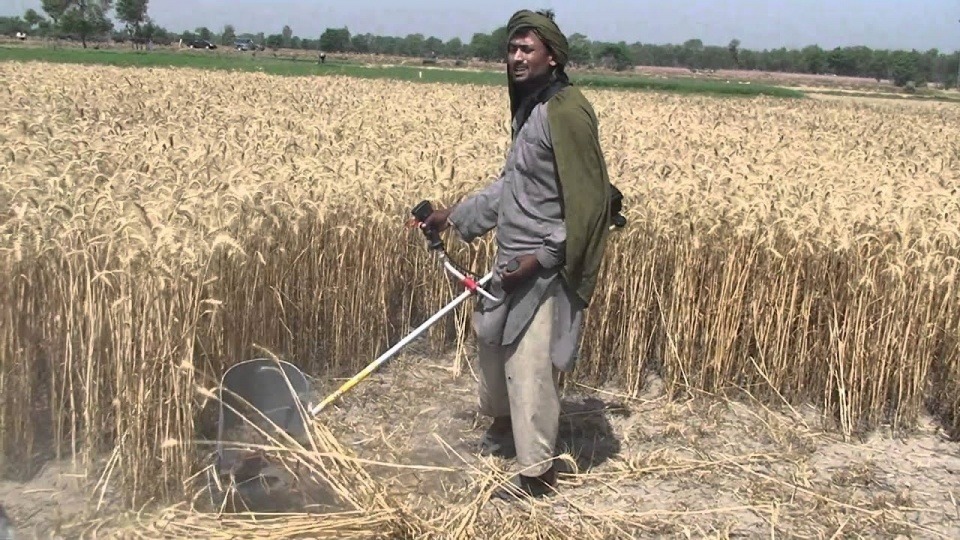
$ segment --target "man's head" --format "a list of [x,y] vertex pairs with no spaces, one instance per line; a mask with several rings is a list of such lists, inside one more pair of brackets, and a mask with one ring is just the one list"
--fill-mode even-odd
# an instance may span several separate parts
[[525,28],[519,30],[511,36],[508,42],[507,61],[508,75],[511,81],[520,87],[530,87],[537,86],[548,80],[554,69],[558,64],[553,52],[533,29]]
[[533,85],[545,81],[554,70],[562,70],[568,58],[568,41],[551,16],[529,10],[520,10],[511,17],[507,26],[508,42],[507,59],[508,75],[510,82],[522,87]]

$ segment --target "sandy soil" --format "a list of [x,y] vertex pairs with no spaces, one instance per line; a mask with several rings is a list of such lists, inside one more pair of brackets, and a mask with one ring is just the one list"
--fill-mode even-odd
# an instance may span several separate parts
[[[521,523],[533,513],[548,515],[555,530],[576,536],[615,537],[644,535],[730,537],[785,536],[799,538],[857,537],[960,538],[960,450],[929,420],[907,437],[878,432],[863,440],[845,440],[818,429],[819,417],[813,409],[774,411],[759,404],[690,393],[668,400],[660,381],[653,376],[641,397],[627,398],[611,388],[594,389],[572,384],[564,390],[560,442],[564,469],[558,494],[534,505],[490,501],[480,506],[478,522]],[[320,416],[345,446],[370,461],[424,466],[415,470],[373,465],[368,469],[392,494],[427,514],[476,500],[476,475],[511,471],[513,459],[477,456],[473,450],[488,422],[476,414],[475,381],[469,372],[454,378],[452,357],[432,358],[412,348],[366,380]],[[71,537],[73,530],[63,525],[92,518],[90,482],[59,463],[48,467],[27,483],[0,482],[0,499],[23,538]],[[332,391],[341,381],[323,381],[317,395]]]

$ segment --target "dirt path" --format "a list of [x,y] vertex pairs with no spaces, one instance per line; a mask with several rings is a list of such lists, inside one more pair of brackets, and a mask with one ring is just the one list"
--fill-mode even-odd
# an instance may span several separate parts
[[[650,379],[645,395],[633,400],[619,395],[612,389],[567,388],[564,395],[560,442],[566,469],[557,495],[532,505],[488,502],[478,496],[478,487],[498,473],[506,474],[514,464],[511,459],[478,457],[473,450],[487,424],[476,412],[475,382],[470,373],[454,378],[451,358],[432,358],[410,351],[367,379],[321,416],[341,442],[363,459],[421,467],[413,470],[371,464],[368,470],[391,494],[417,512],[426,524],[459,511],[475,530],[519,538],[538,535],[595,538],[650,536],[738,537],[783,536],[794,538],[877,537],[960,538],[960,454],[957,443],[944,440],[931,422],[905,440],[877,434],[865,441],[846,441],[819,431],[813,411],[780,413],[749,403],[731,402],[707,395],[668,401],[658,380]],[[66,470],[50,468],[27,484],[0,482],[0,499],[25,538],[56,538],[55,527],[90,502]],[[323,391],[331,391],[340,381],[325,381]]]

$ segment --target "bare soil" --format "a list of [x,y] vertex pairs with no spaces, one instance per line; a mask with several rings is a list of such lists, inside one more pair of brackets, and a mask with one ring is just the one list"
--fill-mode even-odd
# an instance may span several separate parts
[[[913,434],[898,437],[879,432],[862,441],[848,441],[818,428],[819,417],[813,409],[776,411],[758,404],[693,393],[669,400],[659,379],[651,377],[642,396],[633,399],[619,394],[615,388],[595,389],[569,383],[564,391],[559,449],[567,463],[557,494],[542,512],[553,512],[558,529],[591,533],[589,528],[626,533],[733,537],[771,535],[814,538],[840,536],[890,537],[904,535],[920,538],[960,537],[960,447],[947,439],[930,419]],[[452,362],[412,355],[402,359],[356,388],[330,416],[340,438],[362,456],[381,461],[453,468],[454,472],[383,472],[383,478],[423,505],[426,498],[442,505],[474,495],[457,492],[469,485],[462,470],[511,472],[512,460],[479,457],[474,450],[489,421],[477,415],[475,381],[469,373],[455,379],[451,372]],[[496,501],[482,507],[489,519],[523,519],[530,507]]]
[[[470,371],[454,377],[454,356],[432,357],[414,347],[368,378],[321,415],[320,420],[333,429],[339,440],[359,457],[376,462],[367,469],[396,498],[417,511],[425,521],[458,508],[476,507],[475,522],[518,532],[530,520],[547,520],[553,533],[571,537],[688,536],[720,538],[774,536],[798,538],[868,537],[960,538],[960,449],[929,419],[910,435],[877,432],[862,440],[847,440],[819,428],[821,418],[813,408],[774,410],[758,403],[690,392],[669,399],[660,380],[651,376],[641,397],[622,396],[615,388],[590,388],[569,382],[564,389],[559,449],[564,470],[557,495],[531,504],[478,500],[479,479],[505,478],[515,465],[512,459],[479,456],[474,449],[489,421],[476,413],[476,383]],[[0,482],[0,498],[22,538],[71,537],[67,523],[93,519],[90,479],[73,476],[65,464],[55,464],[26,483]],[[316,381],[318,397],[335,389],[342,381]]]

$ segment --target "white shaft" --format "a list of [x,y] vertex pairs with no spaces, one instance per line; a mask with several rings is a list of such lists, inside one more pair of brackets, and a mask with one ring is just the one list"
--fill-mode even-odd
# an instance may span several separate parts
[[[405,337],[356,375],[341,386],[338,390],[310,409],[310,414],[315,416],[326,407],[375,370],[406,345],[465,300],[474,294],[471,290],[466,290],[423,323],[411,333]],[[481,287],[494,277],[491,271],[477,282]]]
[[[453,266],[448,260],[444,260],[444,267],[452,274],[459,279],[463,280],[467,278]],[[484,289],[478,287],[477,292],[482,295],[494,302],[499,302],[499,299],[494,296],[490,293]],[[482,285],[479,281],[478,284]]]

